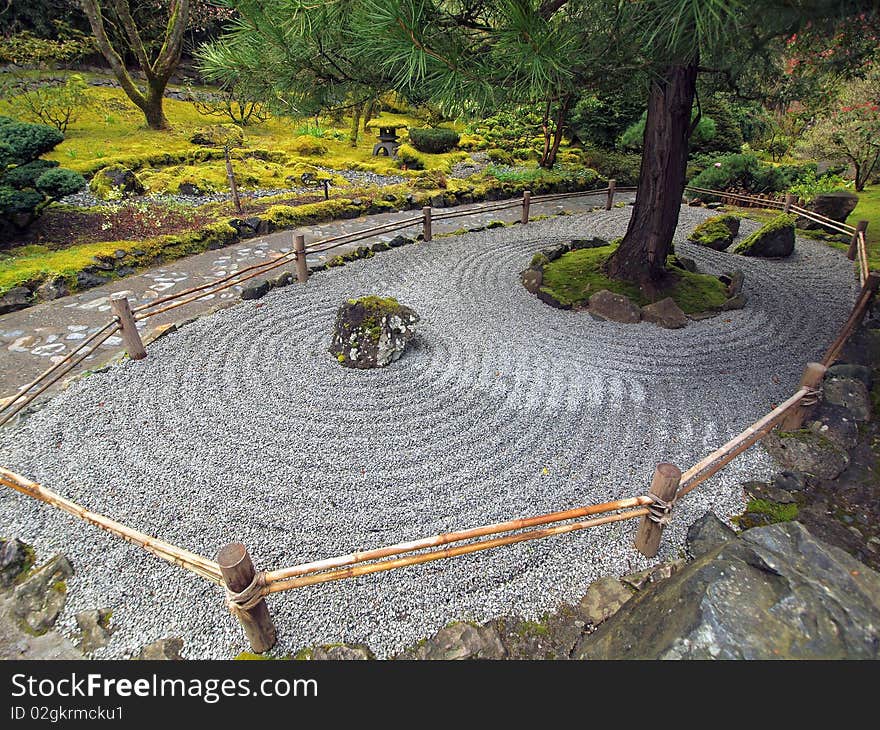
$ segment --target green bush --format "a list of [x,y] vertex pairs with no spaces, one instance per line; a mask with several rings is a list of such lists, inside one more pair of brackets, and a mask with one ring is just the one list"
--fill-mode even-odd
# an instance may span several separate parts
[[816,169],[808,171],[788,188],[789,192],[809,203],[818,195],[844,190],[851,184],[838,174],[827,172],[823,175],[817,176]]
[[637,154],[631,154],[593,149],[583,150],[583,164],[590,168],[597,170],[604,178],[615,179],[617,186],[633,186],[638,184],[641,162],[641,156]]
[[328,147],[320,139],[306,135],[302,135],[295,138],[291,145],[291,150],[300,155],[305,156],[320,156],[325,155],[328,151]]
[[410,129],[408,134],[413,147],[421,152],[435,154],[449,152],[459,143],[460,135],[454,130],[442,127],[437,127],[433,128],[418,128]]
[[58,168],[56,163],[38,159],[41,155],[50,151],[63,139],[63,135],[54,127],[19,122],[0,116],[0,238],[6,239],[9,234],[28,226],[50,202],[79,191],[86,183],[79,173]]
[[710,162],[701,157],[701,163],[706,165],[703,170],[690,179],[691,186],[723,191],[730,190],[740,190],[757,193],[768,193],[785,191],[815,170],[815,163],[800,165],[776,166],[762,164],[754,154],[739,153],[720,157]]
[[513,165],[514,161],[512,154],[500,148],[492,148],[486,151],[487,157],[493,162],[505,165]]

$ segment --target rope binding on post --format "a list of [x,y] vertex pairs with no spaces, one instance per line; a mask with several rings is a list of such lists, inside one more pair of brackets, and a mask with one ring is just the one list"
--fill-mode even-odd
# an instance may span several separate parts
[[807,392],[801,400],[801,405],[807,407],[815,405],[820,402],[822,394],[821,388],[807,388]]
[[672,512],[677,497],[667,501],[661,498],[652,492],[649,491],[647,496],[652,500],[651,504],[647,505],[649,512],[647,518],[658,525],[665,526],[671,522]]
[[239,592],[234,592],[225,586],[226,604],[231,613],[237,616],[255,607],[264,597],[263,589],[265,586],[265,572],[256,572],[249,585]]

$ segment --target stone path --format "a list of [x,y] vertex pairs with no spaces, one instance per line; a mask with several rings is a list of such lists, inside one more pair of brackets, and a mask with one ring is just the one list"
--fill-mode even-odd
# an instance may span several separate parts
[[[415,211],[402,211],[316,225],[254,238],[222,249],[209,251],[147,270],[141,273],[67,297],[0,316],[0,397],[11,396],[45,369],[59,360],[83,339],[106,323],[110,316],[109,295],[123,292],[135,303],[143,303],[197,285],[215,280],[235,271],[290,250],[293,232],[305,234],[307,244],[326,237],[352,232],[413,216]],[[210,294],[192,303],[139,323],[139,330],[148,331],[158,326],[198,316],[225,302],[231,304],[238,300],[242,286],[238,286],[218,294]],[[492,212],[480,212],[478,204],[459,208],[475,210],[471,216],[433,222],[434,235],[485,225],[494,220],[509,222],[519,219],[522,210],[518,207]],[[604,202],[604,194],[544,203],[534,203],[531,208],[531,216],[584,212]],[[121,338],[113,335],[77,369],[96,367],[121,351]],[[393,238],[399,232],[391,232],[335,249],[327,253],[309,256],[309,264],[315,264],[359,246]],[[293,261],[289,265],[266,274],[275,277],[284,271],[294,271]],[[619,194],[616,201],[632,201],[633,194]],[[410,235],[420,232],[420,227],[414,226]]]

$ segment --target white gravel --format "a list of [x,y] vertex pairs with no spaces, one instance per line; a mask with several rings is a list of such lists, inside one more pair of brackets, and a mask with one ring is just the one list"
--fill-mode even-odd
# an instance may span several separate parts
[[[0,462],[102,513],[209,557],[226,541],[244,541],[260,568],[275,568],[465,527],[644,493],[656,461],[670,460],[686,468],[790,394],[806,361],[817,358],[846,316],[855,292],[851,265],[840,252],[803,238],[785,262],[750,259],[693,247],[683,239],[707,211],[683,207],[676,247],[710,273],[740,266],[746,273],[747,308],[670,332],[649,324],[621,325],[551,308],[527,293],[517,279],[534,251],[573,237],[622,235],[631,207],[458,236],[398,249],[314,276],[305,287],[293,285],[202,319],[151,346],[149,357],[83,379],[2,437]],[[648,566],[632,547],[636,523],[631,521],[402,570],[279,594],[268,601],[279,628],[278,655],[320,642],[364,642],[386,657],[454,619],[484,620],[507,612],[533,617],[579,597],[599,575],[618,575]],[[76,610],[111,606],[117,632],[99,657],[127,657],[145,643],[171,635],[183,636],[188,658],[224,658],[247,648],[241,630],[224,607],[219,589],[112,536],[13,492],[0,493],[0,533],[33,542],[43,559],[55,550],[66,552],[77,570],[59,626],[72,634]],[[394,296],[421,314],[420,337],[402,360],[379,372],[342,369],[327,352],[335,310],[341,300],[370,293]],[[660,560],[680,555],[687,526],[710,507],[724,518],[743,510],[740,481],[770,475],[770,461],[755,448],[684,500],[663,542]],[[744,235],[757,226],[744,220]]]

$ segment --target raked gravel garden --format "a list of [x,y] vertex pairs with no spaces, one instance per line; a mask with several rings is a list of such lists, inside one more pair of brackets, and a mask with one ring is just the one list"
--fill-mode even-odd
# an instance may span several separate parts
[[[798,238],[794,256],[778,261],[742,257],[689,245],[685,237],[710,211],[682,208],[675,250],[696,260],[704,274],[743,269],[747,306],[671,331],[647,323],[623,325],[548,306],[524,290],[518,276],[536,251],[580,236],[622,236],[631,207],[455,236],[399,248],[314,275],[305,286],[290,286],[198,320],[149,347],[149,356],[80,379],[18,425],[1,432],[0,463],[110,517],[209,557],[230,540],[246,544],[259,568],[272,569],[437,533],[645,493],[655,462],[672,461],[685,469],[791,394],[805,363],[818,358],[848,314],[856,289],[851,261],[819,241]],[[267,599],[280,634],[273,656],[321,643],[364,642],[380,657],[391,656],[454,619],[484,620],[507,613],[533,618],[579,597],[597,577],[631,572],[651,564],[633,549],[635,520],[420,566],[278,594]],[[58,628],[73,635],[76,611],[110,607],[115,633],[96,658],[128,658],[147,642],[180,635],[187,658],[229,658],[248,648],[242,630],[225,607],[220,588],[29,497],[0,492],[0,532],[32,543],[43,560],[56,550],[67,554],[76,569]],[[369,294],[394,297],[421,315],[417,336],[403,358],[384,369],[361,371],[342,368],[327,351],[336,309],[343,300]],[[771,475],[770,459],[756,446],[684,499],[664,536],[658,561],[679,557],[688,525],[710,508],[726,520],[744,510],[741,482]],[[744,219],[741,236],[759,228]]]

